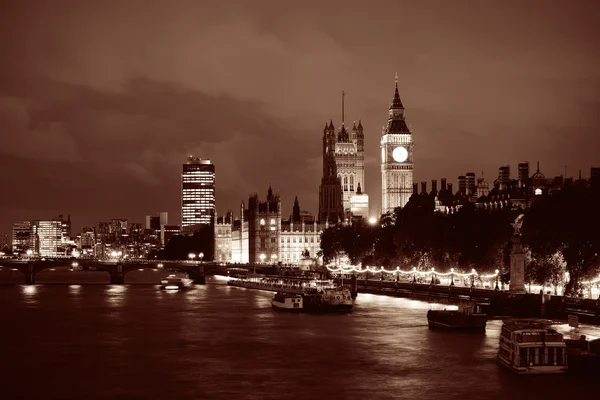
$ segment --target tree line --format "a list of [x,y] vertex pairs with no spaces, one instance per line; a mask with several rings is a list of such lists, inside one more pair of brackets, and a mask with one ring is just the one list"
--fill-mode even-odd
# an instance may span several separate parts
[[570,278],[565,290],[567,294],[574,294],[582,288],[580,282],[592,279],[599,274],[600,233],[600,194],[598,190],[579,184],[574,184],[552,194],[536,197],[528,210],[506,208],[494,210],[478,209],[471,203],[467,203],[451,215],[435,211],[434,197],[428,194],[413,195],[405,207],[383,215],[377,224],[371,225],[363,220],[348,226],[338,226],[327,229],[321,236],[321,252],[325,263],[337,263],[346,256],[353,265],[378,266],[407,269],[430,270],[446,271],[454,267],[457,272],[468,272],[474,269],[481,273],[501,270],[501,280],[507,283],[510,278],[510,255],[514,230],[511,224],[519,214],[525,214],[521,240],[526,250],[526,283],[558,286],[564,283],[565,271]]

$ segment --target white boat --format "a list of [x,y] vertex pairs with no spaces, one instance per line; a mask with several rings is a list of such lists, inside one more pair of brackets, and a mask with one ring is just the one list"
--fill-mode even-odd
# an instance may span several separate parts
[[161,288],[167,290],[181,290],[185,288],[187,286],[184,278],[178,277],[173,274],[161,279]]
[[303,311],[303,297],[298,294],[279,292],[276,293],[271,302],[273,308],[284,311]]
[[567,356],[566,345],[562,334],[550,328],[550,323],[540,320],[506,320],[503,325],[500,336],[500,344],[497,357],[500,363],[518,374],[558,374],[567,372]]

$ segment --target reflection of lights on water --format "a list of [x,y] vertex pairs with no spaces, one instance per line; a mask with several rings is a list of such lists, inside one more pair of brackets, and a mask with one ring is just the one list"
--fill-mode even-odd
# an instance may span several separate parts
[[74,285],[69,285],[69,291],[73,293],[78,293],[81,289],[81,285],[77,285],[73,284]]
[[37,289],[36,286],[30,285],[26,285],[28,286],[23,286],[23,293],[27,294],[28,295],[32,295],[37,293]]
[[213,275],[213,279],[219,281],[224,281],[235,280],[236,278],[220,275]]

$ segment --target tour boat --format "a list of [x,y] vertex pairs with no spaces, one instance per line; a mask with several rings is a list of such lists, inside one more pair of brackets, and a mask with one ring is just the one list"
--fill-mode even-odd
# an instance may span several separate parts
[[429,328],[439,328],[455,330],[485,331],[487,320],[487,315],[482,310],[482,304],[472,304],[461,305],[458,310],[429,310],[427,316]]
[[284,311],[292,311],[297,312],[303,310],[303,297],[299,294],[287,293],[281,292],[276,293],[271,302],[273,308]]
[[306,289],[303,294],[304,302],[304,308],[309,311],[320,312],[336,312],[347,313],[352,311],[353,305],[353,301],[351,293],[349,289],[344,287],[321,287],[323,288],[311,289]]
[[184,280],[185,279],[180,278],[175,275],[170,275],[166,277],[161,279],[161,288],[167,290],[181,290],[185,288],[186,286]]
[[504,322],[500,336],[500,344],[497,357],[500,363],[518,374],[553,374],[566,373],[568,369],[567,364],[567,350],[563,335],[550,328],[549,323],[541,320],[509,320]]

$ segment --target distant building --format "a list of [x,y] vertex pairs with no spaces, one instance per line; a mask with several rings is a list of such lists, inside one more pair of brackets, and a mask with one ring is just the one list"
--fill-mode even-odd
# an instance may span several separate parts
[[36,254],[42,257],[53,257],[64,256],[66,255],[63,247],[63,228],[61,220],[49,220],[43,221],[35,221],[37,228],[37,250]]
[[212,225],[215,214],[215,166],[207,159],[201,159],[197,157],[190,156],[185,164],[183,164],[182,181],[182,218],[181,229],[186,233],[193,233],[195,226],[208,225]]
[[37,228],[32,221],[20,221],[13,224],[12,239],[12,249],[14,253],[19,254],[25,254],[30,249],[33,253],[36,249],[36,240]]

